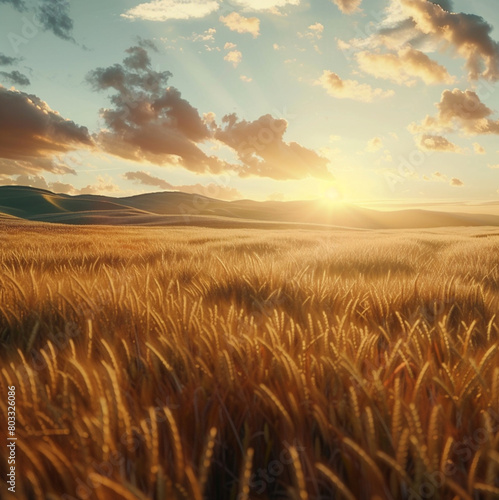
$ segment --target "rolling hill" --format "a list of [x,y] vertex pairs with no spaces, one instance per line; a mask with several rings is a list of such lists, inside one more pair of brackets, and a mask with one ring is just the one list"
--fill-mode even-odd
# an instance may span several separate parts
[[413,229],[417,228],[499,226],[499,215],[469,213],[455,213],[417,208],[406,210],[380,211],[346,204],[327,204],[323,201],[261,202],[249,200],[223,201],[203,196],[176,192],[159,192],[121,198],[91,195],[72,196],[24,186],[0,186],[0,220],[20,219],[34,221],[69,224],[132,225],[164,226],[169,225],[187,225],[217,227],[244,227],[304,225],[331,226],[361,229]]

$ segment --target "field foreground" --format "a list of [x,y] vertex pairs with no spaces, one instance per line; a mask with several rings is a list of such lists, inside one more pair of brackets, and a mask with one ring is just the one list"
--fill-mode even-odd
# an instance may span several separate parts
[[[493,499],[499,496],[499,298],[499,235],[488,229],[413,231],[326,231],[172,228],[67,227],[5,221],[0,228],[0,436],[6,431],[7,386],[16,386],[17,430],[17,499],[270,499]],[[0,497],[6,499],[7,449],[2,438]]]

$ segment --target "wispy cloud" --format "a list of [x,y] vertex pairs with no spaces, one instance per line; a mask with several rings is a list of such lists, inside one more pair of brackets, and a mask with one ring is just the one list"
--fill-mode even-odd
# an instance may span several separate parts
[[397,53],[385,53],[362,51],[356,55],[357,61],[361,70],[375,77],[389,80],[399,84],[410,86],[416,84],[418,79],[429,85],[446,83],[447,84],[453,83],[455,80],[448,72],[446,68],[430,58],[421,51],[408,47],[399,50]]
[[173,19],[184,20],[195,18],[202,18],[218,10],[220,6],[219,2],[214,0],[207,0],[201,1],[197,0],[152,0],[154,1],[139,4],[123,13],[122,17],[132,20],[140,19],[150,21],[157,21],[161,22]]
[[289,6],[295,6],[299,5],[301,0],[231,0],[231,4],[239,6],[246,10],[251,11],[269,11],[277,13],[278,9]]
[[30,79],[18,71],[14,70],[10,72],[6,72],[0,71],[0,77],[10,82],[15,85],[26,86],[31,84]]
[[473,147],[475,154],[479,155],[483,155],[487,153],[486,152],[485,148],[481,145],[479,143],[475,142],[474,144],[473,142]]
[[228,200],[235,200],[240,199],[243,197],[239,190],[233,187],[226,186],[210,183],[207,185],[198,184],[190,185],[176,185],[158,177],[152,175],[148,172],[142,171],[127,172],[122,176],[126,179],[142,185],[155,187],[165,191],[178,191],[191,194],[197,194],[205,196],[216,196],[217,199]]
[[369,140],[367,145],[366,147],[366,151],[371,152],[376,152],[383,148],[383,142],[381,138],[379,137],[375,137],[370,140]]
[[73,30],[73,21],[69,14],[70,8],[70,3],[66,0],[41,0],[38,7],[38,20],[42,27],[46,30],[52,31],[57,36],[62,39],[70,41],[75,41],[72,34]]
[[321,86],[333,97],[343,99],[350,99],[363,102],[372,102],[377,99],[382,99],[394,95],[394,91],[385,91],[379,88],[374,88],[366,83],[360,83],[355,80],[342,80],[337,74],[327,70],[325,70],[320,78],[314,83]]
[[23,0],[0,0],[0,3],[10,4],[11,5],[19,11],[22,11],[26,9],[26,6]]
[[12,57],[7,56],[1,53],[0,54],[0,65],[11,65],[16,63],[20,60],[18,58]]

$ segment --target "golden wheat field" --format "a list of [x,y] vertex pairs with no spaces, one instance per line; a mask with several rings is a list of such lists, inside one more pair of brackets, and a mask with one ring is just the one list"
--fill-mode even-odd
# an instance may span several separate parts
[[[17,488],[13,499],[205,499],[222,500],[278,499],[496,499],[499,495],[499,236],[477,230],[382,232],[230,229],[69,227],[9,223],[0,228],[0,391],[1,435],[5,433],[8,387],[16,386]],[[3,438],[0,467],[3,478],[7,473],[7,449]],[[11,498],[2,480],[0,498]]]

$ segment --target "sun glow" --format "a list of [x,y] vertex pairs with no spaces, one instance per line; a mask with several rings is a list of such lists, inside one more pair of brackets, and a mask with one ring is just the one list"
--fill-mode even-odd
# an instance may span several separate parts
[[343,194],[335,187],[328,187],[324,192],[321,201],[325,206],[332,208],[342,206],[346,203]]

